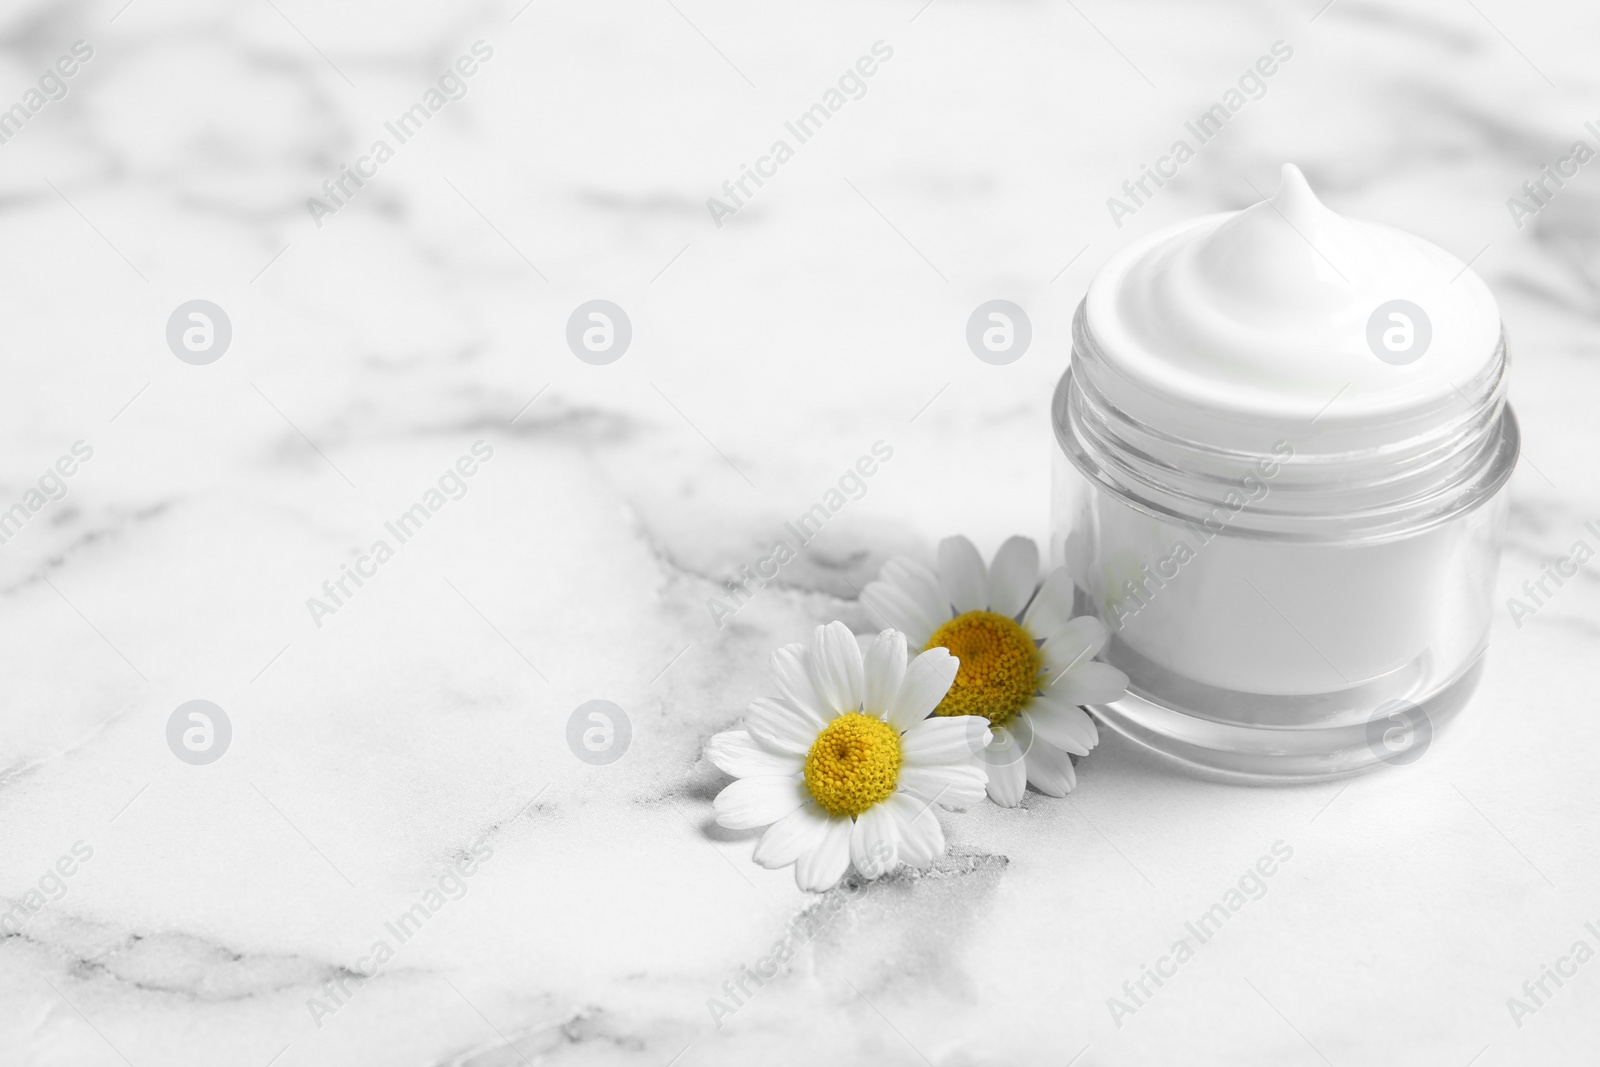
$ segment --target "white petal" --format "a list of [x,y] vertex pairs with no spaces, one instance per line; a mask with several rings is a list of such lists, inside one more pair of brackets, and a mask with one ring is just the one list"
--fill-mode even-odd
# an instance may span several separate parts
[[851,861],[856,870],[866,878],[876,878],[897,867],[899,836],[896,819],[891,810],[879,803],[857,817],[850,837],[850,851]]
[[825,714],[823,701],[813,682],[809,668],[810,653],[805,645],[795,642],[781,647],[773,652],[769,664],[778,692],[791,704],[814,718],[819,729],[831,719],[831,714]]
[[860,601],[875,623],[904,632],[919,647],[925,644],[943,618],[937,622],[920,607],[906,591],[886,581],[878,581],[869,584],[861,593]]
[[825,717],[830,720],[840,714],[856,711],[860,708],[864,693],[862,653],[858,642],[851,630],[844,623],[836,621],[816,628],[810,651],[809,666],[813,681],[822,700]]
[[1052,665],[1057,672],[1071,665],[1090,661],[1103,650],[1110,637],[1110,632],[1101,620],[1092,616],[1079,616],[1063,624],[1045,638],[1044,655],[1046,663]]
[[882,803],[895,816],[899,841],[899,859],[914,867],[925,869],[944,853],[945,841],[942,827],[930,804],[904,792],[897,792]]
[[[1020,804],[1026,785],[1025,748],[1016,735],[1015,724],[1022,722],[1019,717],[1006,726],[994,730],[994,742],[982,752],[981,759],[988,774],[987,791],[990,799],[1001,806],[1014,807]],[[1031,731],[1025,737],[1031,742]]]
[[1075,590],[1071,577],[1066,568],[1057,568],[1047,575],[1044,582],[1030,604],[1023,618],[1023,624],[1029,633],[1039,638],[1048,637],[1066,623],[1072,616]]
[[886,561],[879,576],[909,590],[918,589],[930,591],[936,596],[940,593],[937,573],[916,560],[907,557],[899,556]]
[[947,693],[959,670],[959,660],[941,646],[920,653],[907,667],[904,679],[888,708],[888,721],[901,731],[907,730],[930,715]]
[[[925,566],[910,559],[898,558],[887,561],[880,576],[903,591],[936,628],[954,616],[951,604],[945,595],[937,574]],[[926,636],[920,642],[912,641],[918,648],[926,644]]]
[[907,642],[904,634],[893,629],[881,632],[866,652],[863,663],[865,684],[864,707],[869,714],[885,717],[903,683],[907,664]]
[[987,590],[988,607],[991,612],[1015,618],[1027,604],[1038,580],[1039,554],[1036,544],[1028,537],[1014,536],[1003,543],[989,568]]
[[1061,797],[1067,795],[1076,785],[1075,773],[1069,753],[1036,738],[1025,757],[1026,780],[1042,792],[1050,796]]
[[800,889],[819,892],[832,888],[843,876],[850,866],[850,842],[853,825],[849,816],[830,817],[823,833],[812,847],[798,857],[796,864],[796,881]]
[[1037,739],[1078,755],[1086,755],[1098,742],[1097,728],[1089,715],[1076,706],[1062,702],[1052,697],[1036,697],[1023,714],[1027,717]]
[[797,777],[761,776],[738,779],[722,790],[713,802],[717,823],[729,829],[749,829],[770,825],[790,814],[811,798],[802,779]]
[[981,557],[971,541],[961,535],[944,539],[938,547],[938,570],[941,586],[946,597],[958,614],[973,610],[981,610],[987,607],[987,573]]
[[753,701],[746,713],[744,725],[753,738],[765,746],[776,751],[805,756],[823,727],[810,713],[801,711],[786,700],[763,697]]
[[903,766],[897,783],[900,788],[926,801],[948,808],[961,808],[977,802],[985,796],[986,774],[983,768],[973,763],[962,764]]
[[813,800],[808,800],[805,804],[769,827],[762,836],[753,854],[754,861],[770,870],[790,865],[822,839],[831,819]]
[[993,732],[990,728],[988,720],[980,716],[936,716],[916,723],[901,736],[902,764],[926,766],[966,762],[990,744]]
[[718,768],[737,778],[770,775],[792,775],[803,771],[803,758],[796,754],[774,751],[756,741],[747,731],[742,729],[719,733],[711,738],[706,749],[707,755]]
[[1082,663],[1060,676],[1053,676],[1044,689],[1045,695],[1061,703],[1077,705],[1106,703],[1120,698],[1126,691],[1129,684],[1128,676],[1120,670],[1108,664],[1096,661]]

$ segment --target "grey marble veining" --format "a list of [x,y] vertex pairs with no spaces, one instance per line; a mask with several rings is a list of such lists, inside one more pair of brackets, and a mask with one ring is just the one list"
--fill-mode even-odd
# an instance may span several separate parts
[[[1600,16],[1570,3],[984,4],[946,0],[753,8],[721,2],[433,5],[16,0],[0,18],[0,109],[11,106],[79,39],[95,53],[0,149],[1,510],[81,440],[94,454],[0,549],[0,908],[64,887],[0,943],[0,1062],[14,1064],[412,1065],[814,1063],[1559,1063],[1589,1054],[1600,964],[1586,964],[1518,1027],[1506,1003],[1596,925],[1593,667],[1600,589],[1588,570],[1520,626],[1500,613],[1487,674],[1469,715],[1416,765],[1333,786],[1259,792],[1183,779],[1106,733],[1070,797],[948,815],[945,859],[864,888],[836,909],[750,862],[751,837],[715,827],[709,803],[725,780],[701,752],[764,689],[767,653],[833,617],[869,629],[855,593],[887,558],[965,531],[988,553],[1010,533],[1047,534],[1050,392],[1066,358],[1071,311],[1100,261],[1134,237],[1195,213],[1241,207],[1291,159],[1338,210],[1409,227],[1474,263],[1503,302],[1526,448],[1500,581],[1506,597],[1599,519],[1592,398],[1600,391],[1600,162],[1589,163],[1519,230],[1505,202],[1600,119],[1592,53]],[[1296,55],[1174,181],[1117,228],[1105,203],[1277,39]],[[706,604],[877,440],[895,456],[775,581],[718,629]],[[879,39],[895,58],[721,228],[704,204]],[[1277,841],[1294,851],[1268,889],[1119,1026],[1107,1004]],[[466,86],[319,226],[306,205],[480,39],[494,50]],[[494,457],[320,627],[306,606],[480,440]],[[961,337],[972,307],[1000,295],[1029,310],[1034,348],[1007,368],[979,364]],[[571,309],[600,296],[628,309],[634,345],[610,367],[580,363],[562,339]],[[626,709],[634,739],[619,763],[589,767],[566,748],[567,716],[596,697]],[[172,309],[201,297],[227,310],[233,346],[208,367],[179,362],[163,336]],[[225,708],[235,736],[217,764],[182,764],[164,739],[172,709],[197,697]],[[719,1020],[708,1003],[798,925],[808,931],[787,969]],[[387,929],[477,845],[493,854],[405,941]],[[364,984],[357,968],[384,939],[394,956]],[[93,857],[50,880],[79,841]]]

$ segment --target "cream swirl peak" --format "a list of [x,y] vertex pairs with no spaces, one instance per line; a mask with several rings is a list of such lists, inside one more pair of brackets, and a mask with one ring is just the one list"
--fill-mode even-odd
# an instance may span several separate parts
[[[1382,224],[1344,218],[1320,203],[1295,165],[1285,164],[1274,196],[1237,212],[1210,215],[1157,232],[1125,248],[1108,262],[1088,289],[1081,324],[1098,355],[1083,368],[1101,395],[1131,419],[1208,447],[1255,450],[1265,438],[1315,436],[1332,448],[1377,448],[1420,422],[1436,422],[1458,408],[1465,412],[1484,389],[1495,389],[1503,358],[1497,304],[1484,282],[1459,259],[1419,237]],[[1388,305],[1403,301],[1399,315]]]

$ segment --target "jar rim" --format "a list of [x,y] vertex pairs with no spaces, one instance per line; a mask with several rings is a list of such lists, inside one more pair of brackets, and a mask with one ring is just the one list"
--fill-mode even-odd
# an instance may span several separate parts
[[1506,395],[1506,357],[1497,355],[1489,380],[1470,384],[1478,399],[1462,392],[1465,403],[1451,417],[1373,446],[1351,449],[1339,434],[1320,432],[1312,424],[1298,442],[1282,438],[1254,449],[1228,448],[1180,437],[1140,423],[1114,405],[1081,370],[1093,340],[1081,329],[1082,309],[1075,324],[1073,359],[1060,379],[1051,406],[1057,445],[1086,478],[1149,515],[1243,536],[1296,541],[1369,542],[1410,536],[1475,508],[1493,496],[1510,477],[1520,453],[1520,430]]

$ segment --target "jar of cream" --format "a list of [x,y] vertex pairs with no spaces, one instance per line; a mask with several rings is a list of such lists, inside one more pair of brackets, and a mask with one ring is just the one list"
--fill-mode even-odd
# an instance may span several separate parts
[[1491,623],[1493,588],[1520,436],[1506,396],[1507,352],[1496,304],[1484,281],[1456,258],[1412,234],[1336,215],[1317,200],[1298,169],[1288,164],[1273,198],[1237,212],[1208,216],[1152,234],[1116,254],[1095,277],[1074,319],[1072,358],[1051,405],[1056,441],[1052,552],[1074,578],[1079,611],[1099,615],[1113,633],[1104,656],[1132,679],[1126,697],[1091,710],[1127,738],[1200,772],[1246,781],[1282,782],[1334,777],[1416,758],[1467,701],[1481,672]]

